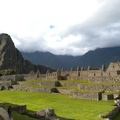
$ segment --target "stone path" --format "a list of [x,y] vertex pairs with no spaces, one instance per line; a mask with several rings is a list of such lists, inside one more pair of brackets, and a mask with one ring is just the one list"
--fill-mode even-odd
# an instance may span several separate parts
[[4,119],[5,120],[14,120],[12,119],[14,118],[10,119],[9,118],[7,111],[1,107],[0,108],[0,114]]

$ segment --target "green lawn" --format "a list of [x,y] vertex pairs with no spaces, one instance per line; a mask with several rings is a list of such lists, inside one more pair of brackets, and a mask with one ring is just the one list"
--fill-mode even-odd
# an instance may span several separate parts
[[30,92],[12,91],[0,91],[0,102],[8,103],[18,105],[27,105],[27,109],[31,111],[39,111],[48,108],[54,108],[56,114],[62,118],[69,120],[101,120],[99,117],[100,114],[106,114],[113,109],[113,101],[98,101],[84,100],[68,98],[70,97],[68,95],[54,94],[43,93],[35,92]]

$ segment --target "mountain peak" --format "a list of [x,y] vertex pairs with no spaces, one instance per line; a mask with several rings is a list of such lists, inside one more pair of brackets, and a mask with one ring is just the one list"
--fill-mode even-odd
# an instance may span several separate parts
[[33,63],[29,62],[31,61],[25,60],[24,59],[22,55],[16,47],[15,49],[15,46],[11,38],[8,34],[3,33],[1,34],[0,35],[0,70],[9,69],[13,70],[17,73],[30,73],[30,71],[32,71],[37,72],[35,71],[40,70],[41,73],[44,73],[48,70],[46,69],[51,69],[44,66],[31,64]]
[[14,44],[11,38],[8,34],[4,33],[1,33],[0,36],[0,45],[3,44],[7,44],[15,46],[14,45]]

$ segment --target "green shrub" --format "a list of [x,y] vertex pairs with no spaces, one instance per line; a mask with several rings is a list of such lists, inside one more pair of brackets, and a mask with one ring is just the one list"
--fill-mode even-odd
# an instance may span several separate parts
[[15,71],[12,69],[3,69],[5,70],[0,70],[0,76],[5,75],[11,75],[15,74]]

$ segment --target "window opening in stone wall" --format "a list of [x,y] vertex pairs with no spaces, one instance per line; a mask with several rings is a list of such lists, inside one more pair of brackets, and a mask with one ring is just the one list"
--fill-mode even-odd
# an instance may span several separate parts
[[120,75],[120,71],[117,71],[117,75]]

